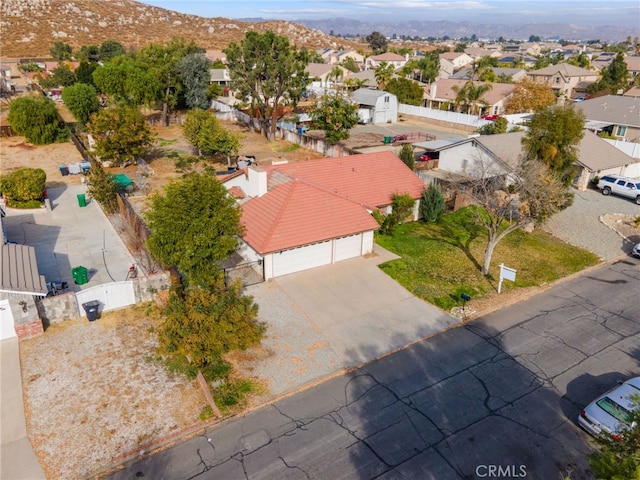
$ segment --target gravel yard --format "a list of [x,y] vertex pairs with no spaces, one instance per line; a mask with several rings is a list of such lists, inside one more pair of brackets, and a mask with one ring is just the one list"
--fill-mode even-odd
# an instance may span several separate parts
[[60,480],[84,478],[107,467],[118,456],[137,449],[199,421],[199,414],[207,402],[197,384],[180,375],[169,375],[162,365],[150,360],[156,346],[155,340],[149,329],[157,324],[157,320],[146,314],[143,306],[106,313],[99,320],[89,323],[85,317],[51,325],[44,335],[20,342],[20,350],[27,430],[34,449],[48,478]]

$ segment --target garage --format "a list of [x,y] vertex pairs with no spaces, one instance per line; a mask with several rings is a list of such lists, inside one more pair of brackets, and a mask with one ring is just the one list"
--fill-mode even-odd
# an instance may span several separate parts
[[276,277],[332,263],[331,262],[332,256],[332,241],[323,242],[279,252],[272,254],[273,264],[273,277]]
[[13,314],[12,314],[8,300],[0,300],[0,340],[18,337],[15,330]]
[[336,262],[360,256],[362,249],[362,234],[357,234],[336,239],[334,242],[334,262]]

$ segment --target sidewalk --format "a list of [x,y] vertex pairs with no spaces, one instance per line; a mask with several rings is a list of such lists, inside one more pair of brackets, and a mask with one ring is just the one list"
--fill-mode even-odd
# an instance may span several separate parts
[[0,478],[10,480],[38,480],[46,478],[27,436],[26,431],[19,354],[19,347],[17,337],[0,341],[0,395],[1,399],[0,436]]

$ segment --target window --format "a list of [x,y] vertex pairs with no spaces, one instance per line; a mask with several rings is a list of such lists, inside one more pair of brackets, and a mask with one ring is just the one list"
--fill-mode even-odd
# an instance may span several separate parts
[[616,183],[617,185],[624,186],[626,185],[626,181],[624,180],[618,180]]
[[623,137],[627,134],[626,133],[627,127],[622,125],[618,125],[616,129],[616,136]]
[[600,400],[597,403],[598,406],[611,415],[619,421],[623,423],[628,423],[630,419],[630,413],[623,407],[608,397],[605,397]]
[[389,96],[385,96],[384,98],[384,102],[387,103],[389,103],[390,99],[390,97]]

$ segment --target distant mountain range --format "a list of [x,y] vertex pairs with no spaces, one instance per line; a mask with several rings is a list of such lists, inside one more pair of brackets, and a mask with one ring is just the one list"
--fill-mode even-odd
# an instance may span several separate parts
[[299,19],[294,22],[329,34],[340,35],[354,34],[367,35],[374,31],[379,32],[391,39],[394,34],[399,37],[403,35],[411,37],[432,37],[469,38],[475,34],[478,39],[496,39],[501,36],[505,39],[522,40],[528,40],[531,35],[538,36],[543,40],[563,39],[568,41],[593,40],[599,40],[609,43],[624,41],[628,37],[634,38],[639,36],[640,29],[628,28],[617,26],[583,26],[557,23],[551,24],[532,23],[514,24],[493,24],[466,22],[409,20],[400,23],[370,22],[344,18],[316,20]]

